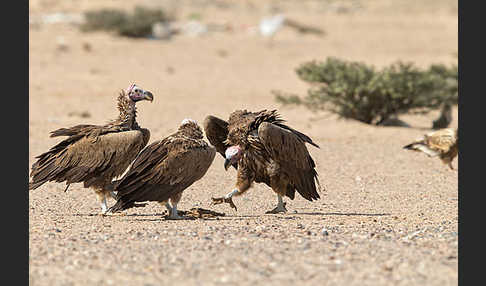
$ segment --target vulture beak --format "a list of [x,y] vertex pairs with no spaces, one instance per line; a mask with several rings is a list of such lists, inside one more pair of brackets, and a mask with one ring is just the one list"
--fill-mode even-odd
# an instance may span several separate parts
[[[225,150],[225,158],[224,167],[226,171],[229,167],[231,165],[236,164],[236,162],[238,162],[242,155],[242,151],[240,147],[238,146],[231,146]],[[237,168],[236,165],[235,166],[235,168]]]
[[231,159],[226,158],[224,162],[224,167],[226,171],[227,171],[227,170],[231,164]]
[[153,100],[153,94],[149,91],[144,91],[144,99],[149,101],[152,102]]

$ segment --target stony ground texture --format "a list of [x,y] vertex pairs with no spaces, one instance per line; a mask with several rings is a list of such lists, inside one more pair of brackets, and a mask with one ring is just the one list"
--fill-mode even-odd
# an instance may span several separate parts
[[[380,67],[398,60],[412,61],[423,68],[432,63],[457,63],[457,2],[449,1],[90,1],[31,0],[29,40],[29,169],[36,157],[60,140],[48,137],[51,130],[78,124],[103,124],[117,115],[115,104],[117,92],[133,81],[155,94],[154,103],[143,102],[138,105],[140,125],[151,130],[151,141],[162,138],[175,130],[183,118],[191,118],[201,122],[208,113],[224,118],[235,109],[259,110],[277,108],[292,127],[309,135],[321,148],[308,147],[316,162],[323,190],[319,201],[309,202],[298,196],[293,201],[287,200],[288,213],[275,215],[263,214],[276,205],[276,196],[267,186],[258,183],[243,196],[235,199],[237,213],[226,205],[210,206],[210,198],[223,195],[232,190],[236,172],[232,169],[224,171],[222,158],[218,155],[205,177],[186,190],[180,204],[180,209],[203,208],[225,213],[223,217],[174,221],[164,220],[164,209],[155,203],[126,211],[123,215],[105,217],[97,215],[100,209],[93,192],[77,184],[64,194],[64,184],[49,183],[29,193],[29,285],[281,285],[456,285],[458,276],[458,173],[449,169],[438,160],[400,148],[429,130],[438,113],[400,116],[411,128],[377,127],[340,119],[328,112],[312,113],[303,108],[282,107],[275,102],[272,89],[304,94],[309,86],[298,79],[294,71],[299,64],[313,59],[322,60],[329,56],[362,61]],[[121,38],[105,33],[82,33],[75,24],[39,22],[43,16],[59,12],[75,16],[92,8],[111,7],[132,8],[136,3],[163,7],[171,11],[181,23],[196,18],[205,23],[232,26],[231,31],[195,36],[180,34],[167,41]],[[254,32],[259,19],[279,10],[295,21],[320,27],[327,33],[323,36],[302,35],[289,28],[282,29],[270,43]],[[456,108],[452,126],[458,126]]]

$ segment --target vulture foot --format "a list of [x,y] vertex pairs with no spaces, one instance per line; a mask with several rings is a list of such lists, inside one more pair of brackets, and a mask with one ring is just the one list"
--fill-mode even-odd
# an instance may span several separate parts
[[272,214],[283,213],[287,212],[286,205],[285,201],[283,204],[284,205],[280,205],[269,211],[265,212],[267,214]]
[[176,214],[172,213],[172,214],[166,217],[166,219],[171,220],[180,220],[185,218],[183,217],[178,215],[178,213]]
[[231,207],[235,209],[235,211],[237,211],[237,207],[236,206],[233,202],[231,197],[227,198],[225,197],[222,197],[218,198],[212,198],[211,197],[212,201],[211,205],[215,205],[223,203],[229,203]]

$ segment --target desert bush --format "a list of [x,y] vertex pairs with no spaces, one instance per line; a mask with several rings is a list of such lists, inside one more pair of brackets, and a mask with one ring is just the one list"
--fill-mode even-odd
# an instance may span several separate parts
[[103,9],[99,10],[93,11],[88,11],[84,13],[85,18],[85,22],[80,26],[81,30],[86,32],[91,31],[97,31],[101,30],[110,31],[114,31],[124,23],[128,21],[128,16],[126,12],[120,10],[110,9]]
[[423,71],[410,63],[397,62],[380,70],[360,62],[349,62],[332,57],[323,62],[315,61],[304,63],[295,70],[299,78],[312,84],[305,98],[275,90],[276,100],[284,104],[302,104],[313,110],[329,110],[344,118],[349,118],[370,124],[380,124],[396,115],[409,112],[424,113],[440,108],[444,102],[457,104],[458,90],[458,72],[455,66],[449,68],[443,65],[436,64]]
[[118,31],[120,35],[130,37],[143,37],[150,36],[152,32],[152,25],[157,22],[165,22],[169,20],[169,19],[163,11],[159,9],[151,9],[140,7],[136,7],[132,16],[124,23],[119,27]]
[[118,35],[130,37],[147,37],[151,35],[152,31],[152,25],[157,22],[166,22],[172,20],[162,9],[154,9],[137,6],[131,15],[121,10],[109,9],[104,9],[93,11],[89,11],[85,13],[85,22],[81,26],[81,31],[95,31],[100,30],[111,31],[115,31]]

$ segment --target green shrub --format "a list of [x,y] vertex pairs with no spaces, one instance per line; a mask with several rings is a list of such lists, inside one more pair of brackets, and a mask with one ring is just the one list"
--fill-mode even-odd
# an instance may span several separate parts
[[166,22],[171,20],[169,16],[165,14],[163,10],[159,9],[152,9],[136,6],[132,14],[128,14],[124,11],[111,9],[105,9],[94,11],[89,11],[85,13],[85,23],[81,27],[81,31],[96,31],[98,30],[113,31],[122,36],[133,37],[147,37],[151,35],[152,31],[152,25],[157,22]]
[[341,117],[354,119],[369,124],[380,124],[391,117],[402,113],[413,112],[425,113],[433,109],[440,108],[442,103],[447,102],[457,104],[458,83],[458,76],[457,67],[448,68],[443,65],[432,65],[426,70],[420,70],[411,63],[397,62],[378,71],[374,67],[358,62],[348,62],[330,57],[323,63],[314,61],[303,64],[295,70],[299,78],[314,85],[309,89],[306,98],[280,92],[275,92],[276,100],[284,104],[302,104],[313,110],[324,109],[336,113]]
[[119,27],[118,32],[120,35],[130,37],[146,37],[151,35],[152,31],[152,25],[157,22],[165,22],[169,20],[163,11],[159,9],[151,9],[140,7],[136,7],[132,16],[124,23]]
[[91,31],[100,31],[98,30],[114,31],[118,29],[122,25],[128,21],[128,15],[124,12],[119,10],[111,9],[103,9],[96,11],[88,11],[84,13],[85,18],[85,22],[80,26],[81,30],[86,32]]

